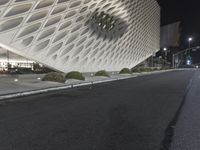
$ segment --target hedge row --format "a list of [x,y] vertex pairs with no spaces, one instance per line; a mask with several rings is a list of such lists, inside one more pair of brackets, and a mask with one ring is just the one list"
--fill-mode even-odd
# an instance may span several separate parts
[[[72,71],[74,72],[70,72],[65,75],[65,74],[57,72],[52,72],[47,74],[43,77],[42,81],[50,81],[63,83],[68,79],[75,79],[84,81],[85,79],[85,78],[82,73],[77,71]],[[121,74],[130,74],[134,73],[149,72],[160,70],[161,70],[163,69],[153,68],[134,68],[130,69],[128,68],[124,68],[118,73]],[[107,71],[103,70],[96,72],[95,75],[96,76],[110,77],[109,73]]]
[[63,83],[68,79],[74,79],[81,80],[85,80],[85,78],[82,73],[81,73],[77,71],[72,71],[74,72],[70,72],[65,75],[65,74],[57,72],[52,72],[47,74],[43,77],[42,81],[50,81]]
[[[52,72],[47,74],[43,77],[42,81],[47,81],[58,82],[63,83],[68,79],[73,79],[80,80],[84,81],[85,79],[85,78],[81,72],[75,71],[73,71],[66,74],[66,75],[62,73],[56,72]],[[109,73],[104,70],[102,70],[97,72],[96,72],[95,76],[101,76],[110,77]]]

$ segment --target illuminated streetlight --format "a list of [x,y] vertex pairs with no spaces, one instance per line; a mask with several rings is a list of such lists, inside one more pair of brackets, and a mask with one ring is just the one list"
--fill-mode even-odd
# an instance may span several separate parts
[[167,53],[169,52],[167,48],[165,48],[167,47],[163,48],[163,50],[165,53],[165,66],[167,63]]
[[[188,38],[189,46],[189,50],[188,48],[189,53],[188,56],[190,57],[191,42],[193,41],[193,38],[191,37]],[[190,65],[190,62],[187,62],[188,65]]]
[[194,39],[191,37],[188,38],[189,46],[189,50],[190,48],[191,41]]
[[167,48],[162,49],[165,51],[167,51]]

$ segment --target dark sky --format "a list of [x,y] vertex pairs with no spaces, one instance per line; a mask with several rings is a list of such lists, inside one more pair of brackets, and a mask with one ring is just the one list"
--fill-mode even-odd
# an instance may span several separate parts
[[161,24],[163,25],[171,23],[178,21],[181,21],[182,23],[181,27],[182,27],[181,46],[183,48],[187,47],[188,45],[187,39],[189,36],[193,36],[194,40],[193,42],[193,46],[195,46],[200,45],[200,0],[157,0],[160,2],[161,8]]
[[[188,37],[192,36],[194,40],[193,41],[191,45],[192,46],[200,46],[200,0],[158,0],[161,6],[161,25],[164,25],[172,23],[177,21],[181,21],[181,39],[180,46],[179,50],[182,50],[188,48]],[[191,52],[190,55],[194,64],[199,63],[200,63],[200,50],[199,50],[195,52]]]

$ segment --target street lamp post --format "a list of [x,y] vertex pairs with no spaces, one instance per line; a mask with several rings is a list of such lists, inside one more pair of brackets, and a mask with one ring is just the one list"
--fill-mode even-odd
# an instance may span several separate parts
[[167,59],[167,48],[163,48],[163,50],[165,53],[165,65],[166,67]]
[[190,37],[188,38],[189,46],[189,51],[191,47],[191,43],[193,39],[194,38]]
[[194,38],[190,37],[188,38],[189,46],[188,53],[190,57],[190,55],[191,43],[193,39]]
[[163,50],[165,53],[165,58],[167,61],[167,48],[164,48]]
[[194,38],[190,37],[188,39],[189,44],[188,55],[186,59],[186,60],[186,64],[189,65],[190,63],[191,62],[187,60],[189,57],[190,59],[191,47],[191,43],[193,39]]

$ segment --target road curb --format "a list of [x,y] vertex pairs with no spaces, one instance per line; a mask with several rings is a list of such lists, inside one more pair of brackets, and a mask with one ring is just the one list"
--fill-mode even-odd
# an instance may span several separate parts
[[92,81],[81,83],[79,83],[68,85],[63,86],[59,87],[53,87],[42,89],[34,90],[30,91],[20,92],[10,94],[0,95],[0,101],[2,102],[9,99],[21,97],[26,96],[34,95],[38,94],[51,92],[54,91],[64,90],[78,87],[82,87],[85,86],[98,84],[111,82],[116,81],[123,80],[127,79],[134,78],[142,76],[154,74],[167,72],[171,71],[175,71],[173,70],[167,70],[165,71],[161,71],[157,72],[159,71],[148,73],[144,73],[133,76],[123,77],[119,78],[109,79],[97,81]]

